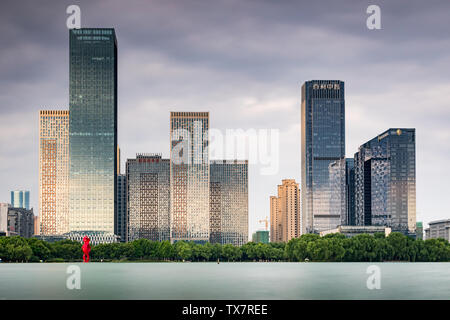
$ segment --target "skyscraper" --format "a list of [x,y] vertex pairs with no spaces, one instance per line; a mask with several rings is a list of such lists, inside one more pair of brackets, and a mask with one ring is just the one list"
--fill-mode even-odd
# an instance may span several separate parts
[[248,161],[228,160],[211,160],[210,171],[210,243],[231,244],[239,246],[248,242]]
[[270,215],[271,219],[271,242],[286,242],[294,238],[300,237],[302,228],[302,218],[300,212],[300,193],[299,184],[293,179],[283,179],[281,185],[278,185],[278,197],[270,197],[271,207]]
[[357,225],[363,225],[386,226],[392,228],[392,231],[397,231],[405,233],[414,233],[416,225],[416,188],[415,165],[415,129],[409,129],[391,128],[361,146],[355,156],[355,198],[356,208],[355,217]]
[[70,93],[69,140],[70,158],[69,183],[69,231],[92,231],[114,233],[114,226],[116,199],[117,159],[117,43],[114,29],[98,28],[70,29]]
[[170,159],[161,159],[161,155],[153,154],[137,154],[136,159],[128,159],[126,163],[126,168],[128,203],[127,225],[128,229],[128,241],[132,241],[140,238],[144,238],[155,241],[162,241],[170,239]]
[[16,191],[11,191],[11,206],[14,208],[24,208],[28,210],[30,209],[30,193],[29,191],[21,190],[14,190]]
[[355,177],[354,158],[346,158],[346,193],[347,209],[346,207],[347,212],[346,225],[356,225],[355,214]]
[[171,112],[170,121],[170,137],[171,145],[170,162],[171,232],[171,241],[185,240],[190,241],[205,242],[209,241],[210,227],[209,223],[210,213],[210,173],[208,147],[209,113],[205,112]]
[[39,148],[39,219],[40,231],[42,235],[57,235],[65,233],[69,231],[68,218],[68,213],[69,209],[68,202],[69,180],[68,182],[69,164],[69,111],[53,110],[55,111],[43,110],[40,114],[39,127],[40,125]]
[[126,234],[127,235],[127,194],[126,174],[118,174],[117,179],[117,212],[115,222],[115,234],[120,237],[120,242],[127,242]]
[[[345,170],[335,166],[341,166],[345,157],[345,115],[344,82],[336,80],[314,80],[305,82],[302,88],[301,117],[301,186],[303,226],[303,233],[314,233],[335,228],[340,224],[341,218],[345,211],[333,209],[333,203],[337,202],[341,203],[342,199],[337,198],[343,193],[341,191],[344,187],[338,188],[340,192],[332,194],[336,191],[330,182],[330,164],[335,163],[332,169],[335,174],[345,174]],[[335,180],[346,181],[340,177],[334,176]]]

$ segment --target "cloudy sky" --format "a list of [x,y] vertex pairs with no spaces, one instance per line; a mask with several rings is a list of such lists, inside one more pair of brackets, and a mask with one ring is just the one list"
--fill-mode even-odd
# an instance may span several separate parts
[[[250,232],[263,226],[257,221],[269,215],[269,196],[276,193],[276,187],[285,177],[300,180],[300,88],[303,81],[315,79],[338,79],[346,82],[346,154],[351,158],[359,146],[390,127],[416,127],[417,143],[417,220],[426,222],[450,217],[449,181],[450,137],[450,4],[449,0],[435,1],[383,1],[377,0],[281,1],[247,0],[181,1],[107,0],[97,1],[1,0],[0,16],[0,202],[9,202],[9,190],[26,189],[31,191],[32,206],[38,208],[38,110],[43,109],[68,109],[68,36],[66,7],[72,3],[81,6],[81,27],[115,27],[119,49],[119,141],[123,159],[134,156],[136,152],[160,152],[169,157],[169,111],[210,111],[210,126],[219,129],[280,129],[280,168],[275,175],[261,175],[259,165],[251,165],[249,187]],[[368,30],[366,26],[366,9],[372,3],[381,7],[381,30]]]

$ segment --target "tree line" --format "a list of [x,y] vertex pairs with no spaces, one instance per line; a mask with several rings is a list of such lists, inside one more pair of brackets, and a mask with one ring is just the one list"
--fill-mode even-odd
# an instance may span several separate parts
[[[400,233],[393,232],[386,238],[383,233],[373,235],[363,234],[348,238],[341,234],[331,234],[321,237],[315,234],[307,234],[286,243],[271,243],[267,244],[250,242],[239,247],[228,244],[222,245],[209,243],[201,244],[180,241],[172,244],[168,241],[157,242],[146,239],[141,239],[126,243],[119,243],[101,244],[93,246],[90,255],[92,262],[99,261],[193,261],[197,262],[216,261],[280,261],[301,262],[306,261],[329,262],[361,262],[406,261],[439,262],[450,261],[450,243],[443,239],[415,240]],[[81,262],[83,253],[79,242],[68,240],[59,241],[51,243],[34,238],[29,239],[17,237],[0,237],[0,259],[4,262]]]

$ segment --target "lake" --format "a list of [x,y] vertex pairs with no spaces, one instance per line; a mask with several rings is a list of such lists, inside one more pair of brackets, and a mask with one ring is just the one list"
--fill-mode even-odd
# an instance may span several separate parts
[[[450,263],[266,263],[187,263],[52,263],[20,263],[14,264],[0,263],[0,299],[184,299],[188,300],[205,299],[220,299],[225,300],[240,299],[258,300],[263,299],[450,299]],[[66,284],[68,277],[67,268],[72,265],[80,266],[80,289],[68,290]],[[379,267],[380,289],[368,290],[367,281],[371,275],[366,272],[371,264]]]

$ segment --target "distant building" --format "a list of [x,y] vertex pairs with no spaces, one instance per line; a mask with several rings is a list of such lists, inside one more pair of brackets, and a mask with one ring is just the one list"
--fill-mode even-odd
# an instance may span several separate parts
[[355,210],[355,179],[354,158],[346,158],[345,186],[346,194],[346,199],[347,203],[346,210],[347,214],[346,221],[346,225],[356,225]]
[[416,225],[416,239],[419,240],[419,239],[422,240],[424,239],[424,231],[422,222],[417,222]]
[[391,128],[361,146],[354,157],[355,173],[355,181],[356,225],[363,226],[384,226],[392,228],[392,230],[406,234],[415,234],[416,222],[416,178],[415,155],[415,129],[409,129]]
[[384,233],[385,236],[387,236],[392,232],[391,228],[382,226],[339,226],[337,228],[320,232],[320,236],[324,236],[328,234],[339,233],[343,234],[348,237],[352,237],[361,234],[367,234]]
[[6,233],[8,230],[8,211],[11,206],[10,204],[6,203],[0,203],[0,232]]
[[106,243],[115,243],[119,241],[118,236],[112,233],[99,231],[71,231],[71,232],[63,234],[64,239],[66,239],[83,243],[83,237],[88,236],[90,240],[90,245],[96,245]]
[[269,231],[263,230],[259,230],[252,234],[252,242],[259,243],[269,244]]
[[30,209],[30,193],[29,191],[21,190],[17,190],[15,191],[11,191],[11,206],[15,208],[24,208],[28,210]]
[[286,242],[293,238],[297,238],[300,237],[302,228],[302,219],[300,213],[300,193],[299,184],[293,179],[283,179],[281,185],[278,185],[278,197],[270,197],[270,219],[272,236],[271,237],[271,242]]
[[210,227],[210,243],[231,244],[238,246],[242,245],[248,242],[248,161],[230,160],[215,160],[210,162],[210,219],[209,223]]
[[68,218],[69,204],[68,199],[69,191],[69,111],[59,110],[40,110],[39,126],[40,130],[39,139],[39,218],[38,225],[40,233],[48,235],[56,235],[65,233],[69,231],[69,216]]
[[39,216],[35,216],[33,217],[34,221],[34,225],[33,228],[34,226],[33,234],[34,236],[39,235],[40,235],[40,231]]
[[115,234],[119,236],[121,242],[126,242],[127,240],[126,236],[127,232],[127,194],[126,179],[126,175],[119,174],[117,177],[117,210],[115,222]]
[[441,238],[446,240],[450,242],[450,219],[445,219],[447,220],[440,220],[429,222],[429,229],[426,230],[426,239],[432,239]]
[[[341,224],[342,215],[346,215],[345,206],[345,184],[345,168],[341,167],[345,164],[345,105],[344,82],[336,80],[315,80],[305,82],[302,87],[301,110],[301,198],[303,222],[302,233],[317,233],[321,231],[334,228]],[[330,169],[333,176],[333,181],[330,181]]]
[[12,236],[19,236],[27,238],[32,238],[34,231],[34,218],[33,209],[29,210],[22,208],[14,208],[12,207],[8,209],[7,224],[8,224],[7,229],[7,235]]
[[132,241],[137,239],[144,238],[155,241],[170,240],[170,160],[161,158],[161,155],[155,154],[137,154],[136,159],[128,159],[126,163],[126,181],[128,199],[127,204],[127,241]]

